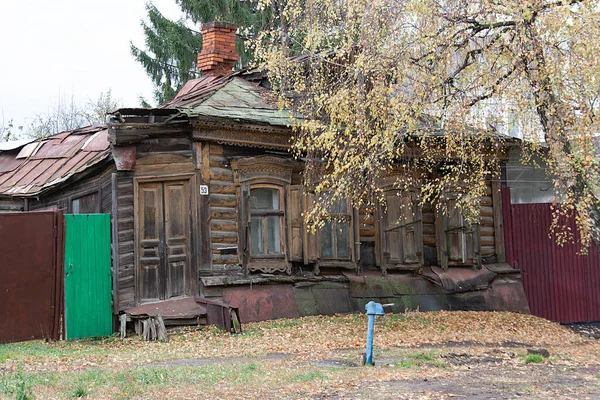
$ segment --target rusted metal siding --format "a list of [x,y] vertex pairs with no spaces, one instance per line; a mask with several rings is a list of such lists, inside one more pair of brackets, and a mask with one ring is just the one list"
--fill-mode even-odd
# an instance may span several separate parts
[[[549,236],[552,217],[551,204],[513,204],[504,208],[507,261],[514,267],[522,270],[522,281],[529,305],[532,314],[562,323],[600,321],[600,252],[592,247],[587,255],[578,254],[580,247],[578,243],[561,246],[556,244],[555,238]],[[507,189],[503,188],[503,200],[510,199]],[[574,222],[571,222],[571,229],[575,230]]]
[[45,212],[0,214],[0,252],[2,259],[0,266],[0,343],[45,338],[59,340],[62,307],[63,275],[63,212],[46,211]]

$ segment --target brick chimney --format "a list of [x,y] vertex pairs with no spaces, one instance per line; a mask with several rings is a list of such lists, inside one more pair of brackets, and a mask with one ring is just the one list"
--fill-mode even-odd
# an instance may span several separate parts
[[198,56],[197,65],[199,70],[205,75],[224,75],[230,73],[232,69],[239,57],[235,50],[236,32],[238,26],[228,23],[216,21],[201,25],[201,32],[203,41],[201,53]]

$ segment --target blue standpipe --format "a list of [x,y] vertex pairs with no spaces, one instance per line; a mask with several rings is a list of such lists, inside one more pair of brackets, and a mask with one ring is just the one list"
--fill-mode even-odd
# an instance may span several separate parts
[[368,317],[367,344],[366,345],[366,365],[374,365],[373,360],[373,349],[374,327],[375,315],[384,315],[384,309],[382,304],[371,301],[365,306]]

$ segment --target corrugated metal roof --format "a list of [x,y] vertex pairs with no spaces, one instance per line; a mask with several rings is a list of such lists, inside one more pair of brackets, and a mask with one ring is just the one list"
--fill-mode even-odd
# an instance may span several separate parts
[[39,149],[25,158],[16,158],[20,151],[16,148],[0,153],[0,195],[19,196],[34,196],[48,190],[62,182],[96,164],[110,157],[110,151],[106,127],[88,127],[64,132],[38,140]]

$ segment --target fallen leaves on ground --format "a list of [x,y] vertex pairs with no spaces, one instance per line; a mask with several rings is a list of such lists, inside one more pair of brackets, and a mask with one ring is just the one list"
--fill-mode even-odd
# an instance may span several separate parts
[[[123,340],[116,338],[37,344],[42,348],[30,353],[17,351],[19,345],[0,346],[0,369],[12,369],[18,364],[30,371],[43,370],[72,371],[81,370],[95,366],[122,366],[148,364],[172,359],[246,357],[278,353],[290,354],[300,359],[317,359],[335,349],[358,349],[365,348],[367,315],[354,314],[342,316],[314,316],[295,319],[283,319],[243,325],[244,333],[235,336],[212,327],[197,329],[183,328],[171,331],[167,342],[144,342],[138,337],[129,337]],[[597,360],[600,348],[598,341],[585,338],[555,323],[534,316],[504,312],[483,312],[442,311],[425,313],[415,312],[387,316],[376,321],[375,344],[377,348],[407,347],[458,342],[495,345],[510,343],[549,347],[555,354],[557,349],[578,362]]]

